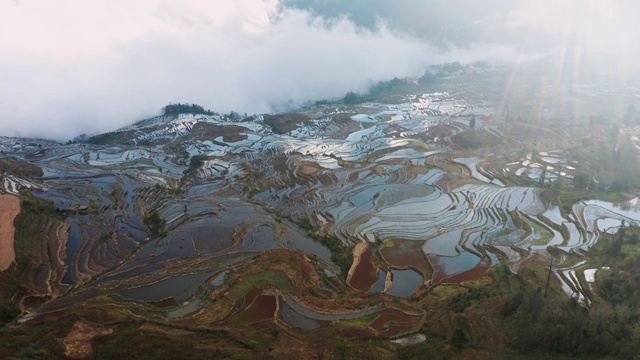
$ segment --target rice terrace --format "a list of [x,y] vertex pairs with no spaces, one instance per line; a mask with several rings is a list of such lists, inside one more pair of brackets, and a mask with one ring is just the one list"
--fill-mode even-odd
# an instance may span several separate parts
[[0,3],[0,28],[13,36],[0,40],[3,53],[0,71],[0,251],[0,359],[463,359],[638,358],[640,353],[640,111],[640,77],[637,72],[640,7],[629,2],[541,1],[478,2],[408,1],[412,6],[373,1],[249,0],[218,2],[144,0],[128,6],[70,0],[61,7],[34,0]]
[[605,82],[594,85],[557,80],[539,62],[513,69],[476,64],[443,66],[439,76],[412,81],[399,80],[373,96],[350,93],[342,100],[314,102],[293,112],[249,115],[213,113],[195,105],[168,105],[163,114],[120,129],[64,144],[49,141],[0,137],[0,307],[0,358],[122,358],[135,349],[137,358],[281,358],[315,359],[474,358],[559,356],[632,357],[639,351],[637,334],[640,250],[639,158],[640,116],[635,110],[640,88],[632,84],[612,92]]

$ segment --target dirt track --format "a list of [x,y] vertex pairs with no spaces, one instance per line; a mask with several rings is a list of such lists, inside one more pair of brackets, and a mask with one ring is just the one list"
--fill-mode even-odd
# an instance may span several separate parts
[[354,248],[353,251],[353,260],[352,265],[350,268],[348,272],[347,279],[347,284],[349,283],[354,272],[360,262],[360,259],[363,253],[365,252],[369,245],[368,243],[357,243]]
[[14,237],[15,229],[13,225],[13,222],[16,216],[20,211],[20,201],[17,197],[10,195],[0,195],[0,272],[8,269],[15,259],[14,242]]

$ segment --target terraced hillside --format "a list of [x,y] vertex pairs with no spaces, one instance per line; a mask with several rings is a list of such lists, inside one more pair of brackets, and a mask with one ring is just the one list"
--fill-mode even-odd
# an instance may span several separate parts
[[[61,324],[53,336],[62,340],[54,345],[41,343],[32,351],[44,358],[76,354],[67,344],[84,341],[79,356],[115,357],[120,354],[113,344],[138,331],[150,335],[149,345],[168,335],[181,339],[174,345],[190,356],[226,357],[235,354],[324,359],[330,356],[392,358],[421,342],[439,344],[447,356],[491,357],[511,346],[504,340],[478,334],[482,318],[467,316],[465,322],[446,312],[448,302],[467,288],[495,290],[475,293],[497,312],[518,280],[543,286],[548,264],[553,298],[578,300],[587,309],[598,299],[592,286],[595,271],[588,266],[590,250],[604,238],[640,221],[640,210],[632,170],[612,172],[616,159],[637,160],[637,128],[617,126],[616,143],[634,143],[634,147],[606,146],[608,129],[618,125],[614,114],[606,121],[595,120],[551,106],[542,116],[516,95],[508,103],[500,102],[503,87],[478,93],[479,83],[500,83],[505,76],[502,69],[440,81],[417,93],[404,94],[392,104],[374,102],[355,105],[332,104],[311,106],[294,113],[233,118],[219,115],[181,114],[158,117],[76,144],[13,147],[10,139],[2,139],[7,166],[0,178],[1,191],[22,204],[15,222],[16,258],[0,276],[6,331],[27,333],[16,337],[26,342],[37,324]],[[476,348],[456,353],[455,326],[466,332]],[[0,357],[22,355],[19,340],[14,347],[0,348]],[[508,333],[504,324],[494,321],[488,325],[495,334]],[[590,102],[575,91],[571,106]],[[79,340],[82,329],[96,335]]]

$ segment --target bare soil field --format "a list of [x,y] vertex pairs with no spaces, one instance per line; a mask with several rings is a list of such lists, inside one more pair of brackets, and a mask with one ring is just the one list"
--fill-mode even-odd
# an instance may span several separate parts
[[95,327],[81,321],[77,321],[68,335],[63,341],[65,349],[65,355],[71,358],[86,358],[91,356],[93,351],[92,348],[92,340],[96,337],[110,334],[114,331],[112,327]]
[[14,237],[15,229],[13,223],[14,219],[20,211],[20,201],[17,197],[10,195],[0,195],[0,271],[7,270],[11,264],[15,260],[14,241]]

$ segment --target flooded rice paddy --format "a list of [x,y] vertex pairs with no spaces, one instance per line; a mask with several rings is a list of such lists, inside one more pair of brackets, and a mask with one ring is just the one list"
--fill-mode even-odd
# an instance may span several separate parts
[[[524,153],[508,164],[499,149],[519,149],[522,138],[535,136],[526,128],[514,128],[515,134],[488,157],[452,147],[446,139],[469,128],[469,116],[477,118],[477,131],[504,137],[505,126],[492,120],[503,115],[484,102],[473,103],[448,92],[415,95],[396,105],[369,103],[346,110],[330,106],[318,107],[316,113],[282,131],[265,123],[263,116],[254,116],[239,124],[217,116],[183,116],[135,125],[122,131],[133,136],[130,146],[69,145],[52,149],[32,162],[44,168],[44,177],[38,180],[4,177],[3,190],[16,193],[19,183],[31,189],[35,197],[53,201],[58,208],[69,211],[63,255],[65,274],[61,283],[78,287],[73,296],[80,298],[99,292],[137,301],[164,301],[177,307],[168,317],[179,317],[199,310],[203,294],[223,287],[232,268],[260,253],[281,248],[296,250],[318,259],[328,273],[339,273],[328,248],[316,240],[322,235],[337,239],[346,246],[369,243],[347,284],[358,291],[410,297],[431,285],[479,279],[487,269],[505,260],[513,271],[534,255],[551,258],[548,248],[580,254],[593,246],[603,232],[616,232],[623,222],[640,222],[640,203],[637,199],[619,204],[591,200],[572,204],[570,213],[544,203],[537,187],[507,185],[500,177],[512,176],[546,182],[563,177],[572,179],[578,165],[567,152],[558,150]],[[413,327],[414,317],[391,309],[349,314],[320,314],[303,307],[288,295],[264,293],[245,295],[245,303],[227,320],[228,324],[244,324],[277,318],[294,327],[311,330],[336,320],[382,312],[370,326],[386,336],[395,336]],[[554,271],[568,294],[583,294],[572,263]],[[152,234],[144,219],[155,212],[164,220],[161,234]],[[187,174],[189,156],[206,156],[202,166]],[[41,310],[57,308],[56,299]],[[17,154],[27,159],[31,153]],[[541,131],[539,136],[554,136]],[[194,132],[199,126],[207,131]]]

